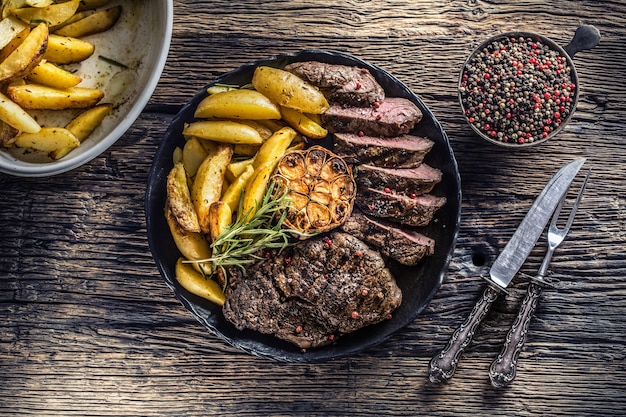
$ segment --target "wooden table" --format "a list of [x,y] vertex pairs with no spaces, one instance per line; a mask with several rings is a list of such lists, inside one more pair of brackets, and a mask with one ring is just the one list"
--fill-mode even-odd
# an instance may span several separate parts
[[[25,179],[0,174],[0,412],[7,415],[118,416],[363,416],[544,415],[601,416],[626,414],[626,184],[623,172],[626,159],[626,3],[614,1],[537,1],[515,2],[453,1],[243,2],[218,1],[176,1],[172,47],[163,77],[149,105],[127,133],[105,153],[80,169],[53,177]],[[354,54],[393,73],[419,95],[433,111],[450,137],[462,178],[462,220],[456,249],[445,281],[433,301],[415,321],[381,345],[352,357],[319,364],[281,364],[244,354],[209,333],[181,305],[159,275],[149,251],[144,216],[144,193],[153,155],[173,115],[196,92],[215,77],[252,60],[307,48],[323,48]],[[575,55],[581,91],[579,106],[572,120],[556,140],[536,148],[515,151],[484,143],[471,132],[459,111],[455,90],[459,69],[473,46],[490,36],[506,30],[533,30],[565,45],[580,24],[596,25],[603,37],[599,47]],[[492,389],[487,374],[528,285],[523,279],[515,280],[508,295],[498,300],[461,361],[453,380],[438,386],[427,381],[428,360],[444,346],[454,328],[465,318],[482,288],[488,269],[549,177],[564,163],[583,155],[593,169],[585,197],[569,237],[556,254],[549,272],[557,287],[544,293],[519,362],[518,376],[507,390]],[[544,237],[521,271],[534,275],[544,252]]]

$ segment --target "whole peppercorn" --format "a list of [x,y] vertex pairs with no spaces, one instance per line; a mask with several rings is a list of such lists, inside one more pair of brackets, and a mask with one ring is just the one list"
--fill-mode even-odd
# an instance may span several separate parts
[[488,43],[473,55],[463,67],[459,89],[459,96],[468,122],[477,130],[486,136],[501,142],[523,144],[546,138],[560,126],[573,109],[576,86],[572,79],[572,69],[565,55],[541,41],[531,37],[520,36],[499,38]]

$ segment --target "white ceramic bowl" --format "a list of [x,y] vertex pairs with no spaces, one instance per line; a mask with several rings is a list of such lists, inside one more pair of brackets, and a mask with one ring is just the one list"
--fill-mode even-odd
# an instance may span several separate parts
[[[171,40],[173,21],[173,1],[136,0],[131,2],[114,0],[108,5],[121,4],[123,8],[122,14],[115,27],[106,32],[84,38],[96,44],[96,49],[93,55],[81,64],[77,64],[76,70],[83,78],[80,86],[103,88],[106,97],[101,102],[113,103],[114,109],[98,128],[77,148],[60,160],[52,161],[35,154],[23,154],[15,149],[0,149],[0,172],[22,177],[42,177],[63,173],[78,167],[92,160],[113,145],[131,126],[138,117],[148,102],[157,85],[166,62]],[[71,113],[64,111],[49,112],[32,112],[42,125],[51,125],[62,126],[71,119]],[[127,68],[114,65],[100,57],[105,57],[124,64]]]

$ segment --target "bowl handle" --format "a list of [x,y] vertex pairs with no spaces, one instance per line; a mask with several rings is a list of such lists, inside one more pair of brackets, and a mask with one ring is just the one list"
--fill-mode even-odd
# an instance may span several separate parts
[[591,49],[598,45],[601,37],[598,29],[591,25],[582,25],[576,30],[573,38],[568,45],[563,48],[571,58],[578,52],[584,50]]

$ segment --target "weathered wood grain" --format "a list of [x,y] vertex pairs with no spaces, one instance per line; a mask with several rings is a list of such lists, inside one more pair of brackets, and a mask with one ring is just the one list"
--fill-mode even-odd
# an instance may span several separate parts
[[[626,414],[626,182],[623,177],[626,154],[626,69],[626,3],[613,1],[420,1],[352,1],[338,2],[175,1],[175,28],[168,62],[150,105],[122,139],[97,159],[71,172],[44,179],[0,177],[0,415],[52,416],[346,416],[483,415],[506,416],[617,416]],[[195,93],[218,75],[256,59],[307,48],[333,49],[357,55],[393,73],[422,97],[448,132],[461,171],[463,199],[461,231],[445,283],[420,317],[385,343],[356,356],[322,364],[281,364],[245,355],[208,333],[178,302],[159,275],[148,249],[143,201],[151,159],[175,111]],[[471,48],[491,35],[507,30],[535,30],[565,45],[579,24],[594,24],[604,36],[598,48],[575,55],[581,93],[577,112],[557,140],[535,149],[512,151],[481,142],[465,124],[457,106],[456,87],[458,72]],[[556,287],[545,290],[519,362],[517,379],[506,391],[490,388],[487,372],[524,295],[526,283],[522,276],[515,280],[507,296],[499,298],[460,363],[456,375],[448,384],[437,386],[427,382],[428,360],[444,346],[450,334],[469,312],[492,263],[549,177],[566,161],[585,155],[594,169],[573,229],[555,256],[549,274]],[[520,272],[533,276],[542,260],[544,237]]]

